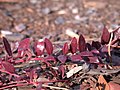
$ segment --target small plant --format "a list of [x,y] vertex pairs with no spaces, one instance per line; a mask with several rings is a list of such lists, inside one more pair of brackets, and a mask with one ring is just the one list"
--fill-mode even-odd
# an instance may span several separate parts
[[[67,79],[66,72],[68,72],[70,68],[69,67],[70,64],[77,65],[79,66],[81,62],[83,62],[90,65],[94,65],[97,66],[93,68],[95,68],[99,67],[100,68],[106,68],[101,66],[109,65],[110,61],[112,64],[112,57],[111,52],[120,48],[119,43],[120,39],[119,28],[111,32],[110,33],[106,27],[104,27],[101,39],[101,42],[97,41],[92,41],[92,44],[88,43],[86,43],[86,41],[83,35],[80,35],[79,39],[78,40],[74,37],[75,38],[72,38],[70,43],[66,42],[61,49],[62,50],[58,53],[60,54],[55,54],[54,50],[54,46],[49,39],[45,38],[45,40],[41,42],[37,41],[35,41],[33,45],[30,45],[31,41],[29,38],[23,39],[25,40],[20,41],[15,51],[12,50],[10,45],[8,41],[5,37],[1,38],[3,39],[3,45],[6,52],[6,54],[5,55],[0,57],[0,90],[8,88],[10,88],[22,86],[31,85],[35,86],[37,90],[41,90],[42,88],[49,87],[49,85],[47,86],[43,83],[52,83],[52,84],[56,82],[58,84],[61,82],[65,84],[65,86],[61,84],[61,88],[58,89],[62,89],[69,88],[65,90],[67,90],[75,83],[74,80],[76,76],[79,77],[79,74],[77,73],[74,74],[74,77],[72,76],[68,78]],[[77,82],[78,86],[81,82]]]

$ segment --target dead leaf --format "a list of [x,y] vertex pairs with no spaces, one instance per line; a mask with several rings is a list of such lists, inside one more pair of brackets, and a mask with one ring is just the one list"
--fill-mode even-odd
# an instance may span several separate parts
[[110,90],[110,88],[107,82],[101,74],[98,79],[99,87],[98,85],[99,90]]
[[110,90],[120,90],[120,85],[113,82],[109,82],[108,85],[110,86]]

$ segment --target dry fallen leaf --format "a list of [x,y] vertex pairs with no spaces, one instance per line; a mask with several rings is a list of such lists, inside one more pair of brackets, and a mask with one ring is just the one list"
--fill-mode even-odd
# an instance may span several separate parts
[[110,90],[110,88],[107,82],[101,74],[98,79],[99,87],[98,85],[98,90]]
[[120,85],[113,82],[109,82],[108,84],[110,88],[110,90],[120,90]]

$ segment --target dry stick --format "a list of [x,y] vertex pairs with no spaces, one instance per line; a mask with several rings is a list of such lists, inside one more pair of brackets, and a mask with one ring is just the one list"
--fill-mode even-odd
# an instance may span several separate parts
[[68,90],[70,89],[58,87],[46,85],[47,84],[42,84],[42,87],[48,87],[52,89],[63,90]]
[[119,50],[120,46],[111,45],[112,48],[118,48]]
[[76,37],[78,40],[79,36],[79,35],[75,33],[71,30],[66,30],[66,34],[71,37]]
[[113,33],[111,31],[111,35],[110,40],[108,44],[108,53],[110,61],[110,64],[112,64],[112,59],[110,50],[111,46],[112,39],[113,37]]
[[[65,34],[71,37],[76,37],[78,41],[79,38],[79,35],[74,32],[71,30],[66,30]],[[98,40],[98,38],[86,38],[87,41]]]

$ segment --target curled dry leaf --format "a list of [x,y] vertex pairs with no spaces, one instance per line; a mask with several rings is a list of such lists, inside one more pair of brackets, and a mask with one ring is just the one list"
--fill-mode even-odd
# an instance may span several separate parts
[[97,90],[110,90],[110,88],[107,82],[101,74],[98,79],[99,86],[98,87],[99,89]]
[[120,90],[120,85],[113,82],[109,82],[108,85],[110,86],[110,90]]
[[44,43],[45,41],[45,48],[48,54],[51,55],[53,51],[53,46],[50,40],[46,38],[45,39]]
[[77,51],[77,40],[74,36],[74,38],[72,38],[70,46],[70,49],[73,54]]
[[106,27],[104,25],[103,32],[101,38],[101,44],[104,44],[102,45],[107,44],[109,43],[110,36],[110,33]]
[[3,41],[4,45],[6,51],[9,56],[12,56],[12,52],[11,47],[8,41],[5,37],[3,37]]
[[85,39],[82,34],[81,36],[80,34],[79,40],[79,44],[78,42],[79,46],[79,51],[82,52],[86,50],[86,44]]

